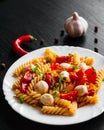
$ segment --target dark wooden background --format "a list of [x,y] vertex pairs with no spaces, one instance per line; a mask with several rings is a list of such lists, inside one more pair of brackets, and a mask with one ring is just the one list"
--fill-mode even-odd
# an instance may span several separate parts
[[[61,45],[78,46],[88,48],[94,51],[94,47],[98,48],[98,53],[104,55],[104,19],[104,0],[36,0],[0,0],[0,130],[22,130],[27,129],[25,130],[46,129],[66,129],[77,130],[75,129],[82,130],[104,130],[104,115],[103,113],[99,116],[89,121],[74,125],[60,126],[54,126],[37,123],[29,120],[21,116],[13,110],[12,109],[8,104],[5,99],[4,96],[2,89],[2,82],[5,75],[5,74],[14,61],[16,61],[19,57],[12,51],[11,46],[12,42],[18,37],[22,35],[29,34],[35,36],[38,40],[29,44],[24,44],[23,47],[24,48],[28,51],[32,51],[42,47],[50,46],[55,45]],[[64,23],[66,19],[67,18],[71,16],[74,11],[78,12],[80,16],[84,17],[88,22],[89,26],[88,31],[85,37],[75,38],[73,39],[68,36],[65,31],[64,36],[60,36],[61,29],[62,30],[64,30]],[[95,26],[98,26],[98,31],[96,34],[94,31]],[[98,38],[98,43],[94,43],[94,38]],[[58,39],[58,43],[55,44],[54,41],[55,38]],[[1,67],[2,62],[3,63],[5,64],[5,68]],[[44,43],[42,45],[41,40],[44,39]],[[84,112],[83,115],[84,117]]]

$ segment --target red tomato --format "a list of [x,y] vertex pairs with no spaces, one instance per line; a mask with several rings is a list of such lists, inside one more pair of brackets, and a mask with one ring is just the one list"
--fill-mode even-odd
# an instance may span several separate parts
[[95,83],[96,79],[96,73],[94,69],[92,68],[90,68],[85,71],[85,72],[88,82],[93,83]]
[[61,92],[60,94],[60,98],[67,100],[72,101],[76,100],[78,95],[78,92],[74,90],[75,91],[69,92],[71,93]]
[[60,94],[60,98],[68,100],[68,98],[69,94],[65,92],[61,92]]
[[52,63],[51,65],[51,69],[54,70],[61,68],[60,67],[59,63]]
[[78,96],[78,91],[75,90],[69,93],[69,100],[72,101],[76,100]]
[[29,71],[26,71],[24,75],[23,80],[24,82],[29,83],[32,79],[33,74]]
[[65,70],[67,70],[69,72],[73,72],[74,70],[74,68],[70,68],[72,67],[68,68],[65,68]]
[[81,79],[84,75],[84,73],[82,69],[81,69],[77,72],[76,73],[79,79]]
[[24,82],[22,82],[21,91],[23,93],[25,93],[27,89],[28,84]]
[[82,77],[82,78],[78,80],[77,85],[83,85],[86,81],[84,77]]
[[53,83],[53,80],[51,75],[50,74],[46,74],[45,76],[45,80],[50,87]]
[[84,96],[93,96],[95,92],[93,91],[95,90],[92,89],[88,90],[88,93]]
[[76,72],[70,72],[69,75],[71,80],[78,80],[78,76],[77,76]]
[[57,75],[55,78],[54,76],[55,82],[59,82],[59,77]]
[[84,71],[81,69],[77,72],[76,73],[78,77],[78,80],[77,85],[83,85],[85,82],[86,81],[84,75]]
[[72,56],[61,56],[56,58],[56,63],[59,63],[60,64],[64,62],[67,63],[72,61]]

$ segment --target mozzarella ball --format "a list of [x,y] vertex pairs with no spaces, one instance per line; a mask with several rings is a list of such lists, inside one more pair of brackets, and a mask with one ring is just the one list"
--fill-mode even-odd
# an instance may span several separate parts
[[84,70],[88,69],[88,66],[83,62],[78,65],[79,68]]
[[88,91],[86,85],[79,85],[75,87],[75,90],[79,91],[78,92],[78,96],[82,96],[86,94]]
[[69,68],[71,65],[67,63],[61,63],[60,66],[64,68]]
[[41,94],[46,93],[47,92],[49,87],[47,83],[48,82],[46,82],[42,80],[38,82],[35,86],[36,93],[37,92]]
[[52,95],[47,93],[46,93],[42,95],[40,99],[40,102],[44,105],[50,105],[48,106],[53,105],[54,101],[54,99]]
[[69,78],[69,73],[67,71],[63,71],[60,73],[60,77],[63,78]]

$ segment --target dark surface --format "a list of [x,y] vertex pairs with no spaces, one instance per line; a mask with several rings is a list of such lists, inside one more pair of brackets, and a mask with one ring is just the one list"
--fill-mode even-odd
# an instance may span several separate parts
[[[24,44],[23,47],[24,48],[28,51],[30,51],[43,47],[55,45],[54,40],[55,38],[58,39],[58,43],[55,44],[58,45],[66,45],[79,46],[87,48],[94,50],[95,47],[98,48],[98,52],[103,55],[104,55],[104,50],[103,52],[104,44],[104,0],[36,0],[38,1],[32,0],[0,0],[0,56],[0,63],[5,63],[5,68],[0,68],[0,130],[25,130],[23,129],[29,130],[33,130],[38,128],[41,129],[55,129],[66,129],[77,130],[75,129],[82,130],[104,130],[104,113],[99,116],[89,121],[82,123],[74,125],[60,126],[54,126],[46,125],[34,122],[27,119],[23,117],[17,113],[9,106],[7,102],[4,98],[4,95],[2,89],[2,82],[5,75],[5,74],[14,61],[16,61],[19,57],[12,51],[11,46],[12,42],[18,37],[22,35],[29,34],[35,36],[38,40],[29,44]],[[68,18],[75,11],[76,11],[83,17],[88,21],[89,25],[88,31],[85,37],[77,38],[73,39],[69,37],[65,32],[64,36],[60,36],[60,34],[61,30],[65,30],[63,26],[66,18]],[[98,25],[98,31],[96,34],[94,31],[94,27]],[[94,43],[94,38],[98,38],[98,43]],[[44,43],[42,44],[40,39],[44,39]],[[84,117],[84,112],[83,115]]]

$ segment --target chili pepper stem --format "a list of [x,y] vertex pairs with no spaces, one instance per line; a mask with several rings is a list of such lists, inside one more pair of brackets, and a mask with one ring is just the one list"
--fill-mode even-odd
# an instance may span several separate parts
[[32,41],[34,41],[38,39],[36,38],[35,37],[31,35],[32,36],[30,36]]

